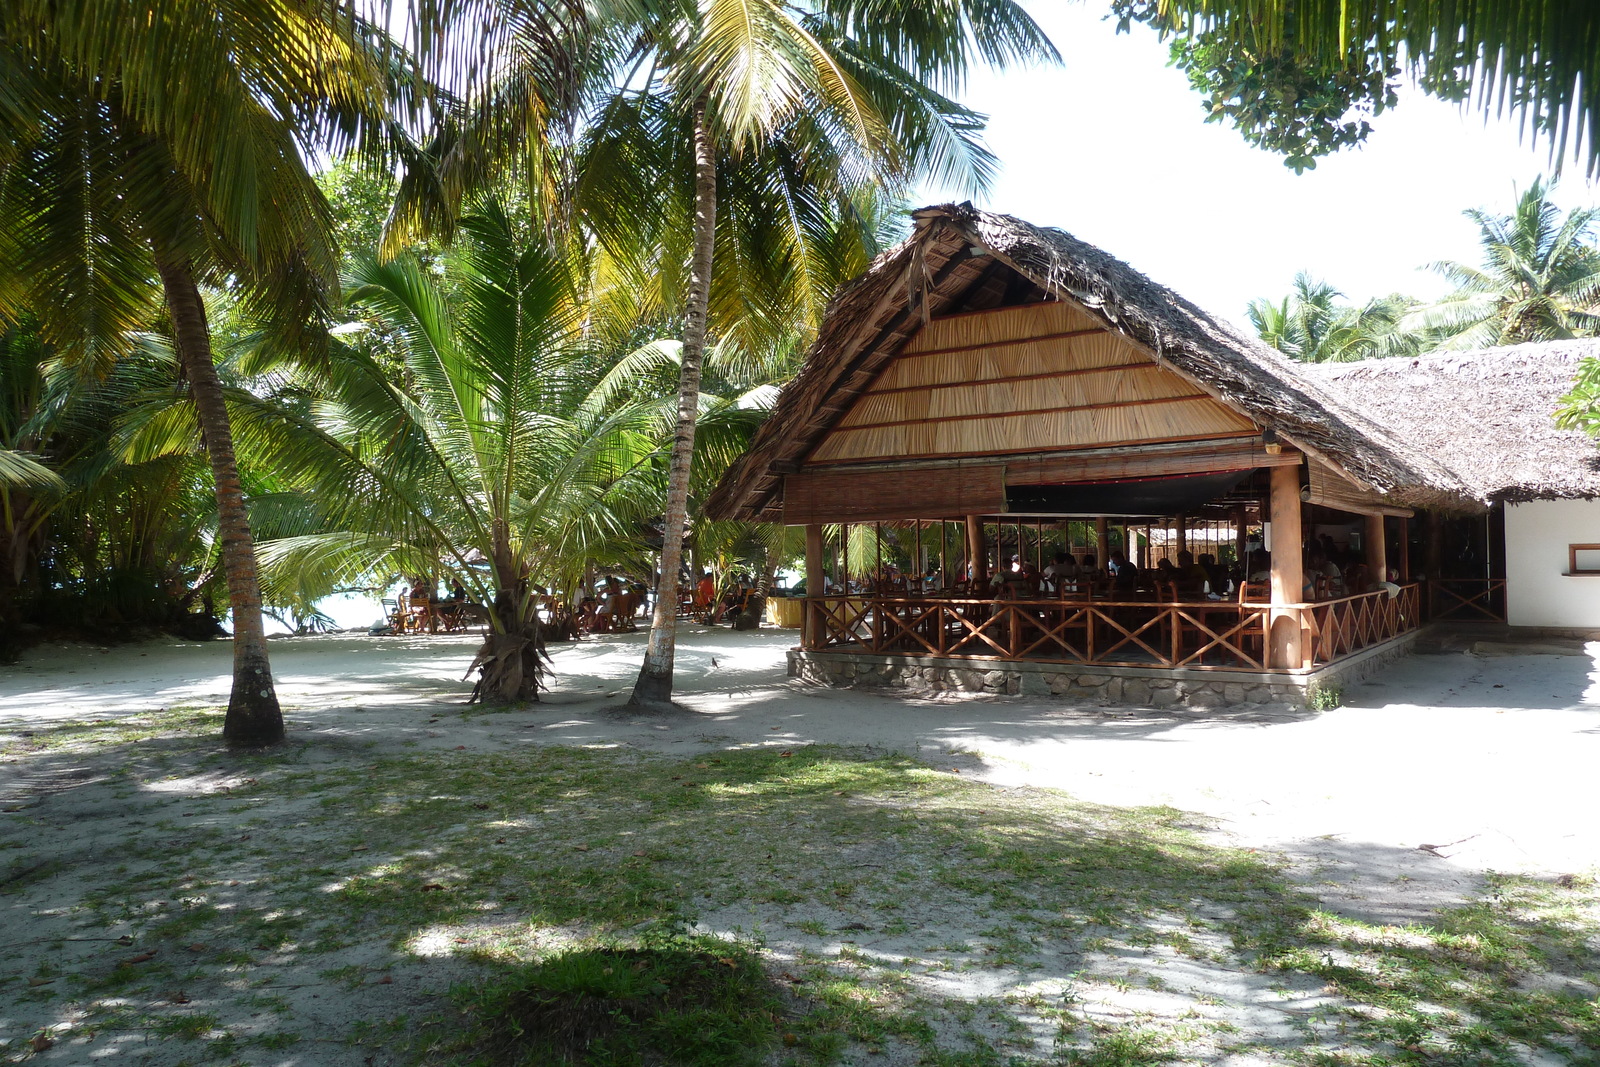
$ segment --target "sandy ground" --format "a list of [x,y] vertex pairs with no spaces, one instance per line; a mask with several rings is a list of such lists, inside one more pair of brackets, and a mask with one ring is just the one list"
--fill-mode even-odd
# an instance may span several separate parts
[[[555,688],[538,707],[485,714],[464,707],[474,637],[390,638],[336,635],[273,641],[273,664],[290,727],[316,752],[467,749],[501,756],[528,745],[621,746],[682,756],[744,746],[834,744],[908,753],[1001,787],[1038,786],[1064,790],[1083,800],[1121,806],[1163,804],[1206,815],[1221,840],[1289,856],[1289,873],[1311,887],[1329,909],[1377,923],[1425,922],[1434,908],[1470,897],[1486,870],[1556,875],[1600,868],[1594,767],[1600,764],[1600,644],[1569,654],[1528,653],[1418,655],[1346,695],[1345,707],[1326,712],[1272,708],[1184,713],[1126,708],[1088,708],[1001,698],[912,699],[897,694],[816,689],[787,679],[783,659],[794,632],[687,629],[679,636],[678,695],[689,714],[662,719],[629,714],[623,705],[642,652],[644,634],[605,638],[554,650]],[[229,686],[230,646],[166,641],[114,648],[46,646],[0,672],[0,741],[57,724],[225,702]],[[1221,1018],[1264,1041],[1319,1004],[1319,992],[1236,970],[1195,973],[1195,962],[1141,950],[1137,965],[1188,991],[1184,996],[1107,989],[1083,1009],[1116,1020],[1133,1011],[1184,1019],[1201,1003],[1224,1003]],[[311,1002],[329,987],[312,975],[294,1011],[335,1033],[365,1014],[394,1010],[390,1001]],[[963,969],[936,992],[975,999],[1028,987],[1039,975]],[[0,782],[0,819],[25,818],[38,799],[68,785],[16,774]],[[270,1061],[284,1064],[365,1064],[329,1044]],[[400,975],[438,994],[455,973],[429,960]],[[768,948],[836,954],[857,941],[833,935]],[[62,1044],[44,1060],[69,1064],[80,1051],[103,1059],[113,1047]],[[924,930],[967,931],[971,917],[924,916]],[[771,915],[702,915],[713,927],[760,923]],[[120,1046],[141,1063],[165,1063],[147,1044]],[[859,951],[902,952],[883,938],[860,942]],[[1087,963],[1069,960],[1047,975],[1052,982]],[[177,781],[171,788],[210,790],[219,784]]]
[[[951,764],[996,784],[1058,787],[1086,800],[1120,805],[1165,804],[1214,816],[1237,841],[1315,857],[1358,881],[1409,874],[1419,894],[1477,870],[1555,874],[1600,866],[1595,767],[1600,766],[1600,644],[1576,654],[1421,654],[1345,694],[1345,706],[1328,712],[1260,708],[1230,713],[1077,707],[1012,698],[927,700],[896,694],[816,689],[786,678],[784,652],[795,640],[791,631],[734,632],[693,628],[679,637],[677,693],[693,715],[667,721],[618,715],[642,654],[643,633],[567,645],[554,651],[554,689],[536,709],[427,729],[426,719],[462,705],[469,687],[460,680],[477,638],[462,636],[387,638],[337,634],[273,641],[274,671],[292,729],[369,739],[380,736],[455,747],[513,743],[616,744],[676,752],[730,745],[828,743],[959,758]],[[230,646],[169,641],[114,648],[45,647],[0,673],[0,733],[68,719],[105,718],[161,707],[225,703],[229,684]]]

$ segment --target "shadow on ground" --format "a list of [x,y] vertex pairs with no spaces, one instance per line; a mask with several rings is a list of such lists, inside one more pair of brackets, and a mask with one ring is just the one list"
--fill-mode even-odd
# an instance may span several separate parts
[[788,996],[792,1062],[943,1063],[1301,1060],[1320,1063],[1505,1063],[1531,1048],[1554,1061],[1581,1062],[1600,1041],[1594,1011],[1596,896],[1592,882],[1490,878],[1480,887],[1421,882],[1405,907],[1362,905],[1399,857],[1362,842],[1304,843],[1314,864],[1208,843],[1204,818],[1170,808],[1110,808],[1043,789],[994,787],[884,750],[774,747],[708,750],[681,760],[627,750],[544,746],[502,753],[384,750],[358,742],[317,738],[267,755],[235,757],[217,747],[215,714],[183,713],[179,718],[64,727],[6,751],[6,770],[21,772],[0,827],[0,1054],[21,1055],[42,1034],[38,1063],[444,1063],[469,1054],[474,1021],[449,988],[514,973],[530,961],[672,929],[739,939],[754,947]]

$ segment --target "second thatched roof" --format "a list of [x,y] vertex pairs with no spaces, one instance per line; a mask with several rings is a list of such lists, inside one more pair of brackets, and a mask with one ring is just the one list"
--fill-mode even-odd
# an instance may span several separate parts
[[1538,343],[1419,357],[1303,365],[1299,371],[1396,436],[1424,449],[1455,473],[1475,497],[1488,502],[1600,497],[1600,449],[1584,433],[1556,429],[1552,415],[1562,396],[1570,390],[1580,359],[1600,355],[1600,338]]

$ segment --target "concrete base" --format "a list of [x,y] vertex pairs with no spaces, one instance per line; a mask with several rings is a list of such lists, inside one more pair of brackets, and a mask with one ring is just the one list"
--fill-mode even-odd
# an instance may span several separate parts
[[788,673],[809,683],[840,688],[889,687],[919,694],[960,693],[1016,696],[1100,705],[1219,707],[1247,704],[1309,704],[1313,690],[1341,688],[1355,683],[1410,652],[1420,633],[1415,630],[1324,667],[1303,671],[1252,671],[1103,667],[1061,663],[921,656],[893,656],[836,650],[813,652],[796,649],[788,651]]

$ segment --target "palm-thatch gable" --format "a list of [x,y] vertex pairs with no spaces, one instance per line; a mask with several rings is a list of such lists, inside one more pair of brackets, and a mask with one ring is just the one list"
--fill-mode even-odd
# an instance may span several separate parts
[[1600,356],[1600,339],[1547,342],[1427,356],[1312,365],[1301,368],[1306,376],[1318,381],[1370,419],[1441,460],[1482,500],[1497,502],[1600,497],[1600,450],[1584,433],[1556,429],[1552,416],[1561,396],[1571,389],[1578,362],[1586,356]]
[[1112,256],[1060,230],[1036,227],[1014,217],[984,212],[964,203],[917,210],[913,238],[883,256],[835,297],[800,374],[785,390],[749,452],[728,472],[706,506],[713,518],[775,519],[784,475],[795,473],[920,328],[932,318],[1038,300],[1058,300],[1082,309],[1239,415],[1337,468],[1358,484],[1385,494],[1396,503],[1424,506],[1474,507],[1471,490],[1453,472],[1348,406],[1276,351],[1240,333]]

